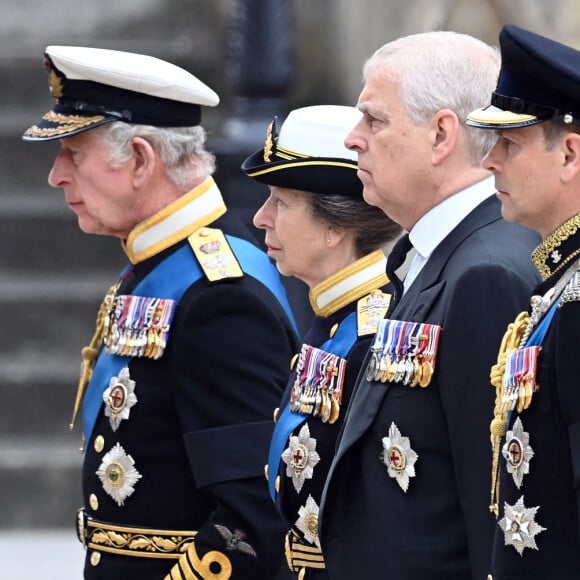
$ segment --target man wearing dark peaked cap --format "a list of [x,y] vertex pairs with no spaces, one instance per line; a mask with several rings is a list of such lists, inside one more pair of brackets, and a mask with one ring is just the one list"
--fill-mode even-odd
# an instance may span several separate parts
[[553,40],[509,24],[500,33],[502,68],[490,105],[469,113],[466,123],[474,127],[498,131],[499,141],[483,160],[483,167],[493,171],[504,218],[539,232],[543,240],[531,256],[543,280],[532,294],[529,309],[521,313],[507,329],[491,374],[496,393],[494,416],[490,426],[493,456],[490,481],[491,509],[496,519],[495,542],[488,580],[522,579],[577,580],[580,576],[580,384],[578,380],[578,345],[580,341],[580,52]]
[[71,426],[82,416],[84,454],[82,471],[84,507],[77,514],[78,535],[86,550],[84,577],[89,580],[227,579],[272,578],[282,561],[284,528],[269,498],[263,474],[273,424],[271,412],[284,390],[289,362],[297,347],[295,325],[278,273],[247,230],[228,209],[212,176],[215,157],[205,150],[205,130],[200,126],[202,107],[218,105],[219,97],[195,76],[177,66],[149,56],[93,48],[49,46],[44,57],[55,106],[23,134],[26,141],[60,140],[61,147],[49,175],[49,185],[61,189],[83,232],[118,237],[129,263],[109,290],[97,315],[96,331],[89,345],[82,349],[83,361]]

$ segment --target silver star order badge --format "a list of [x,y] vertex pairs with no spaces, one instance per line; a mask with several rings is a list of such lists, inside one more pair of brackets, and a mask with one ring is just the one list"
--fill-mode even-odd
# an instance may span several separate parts
[[142,477],[135,467],[133,458],[127,454],[121,445],[118,442],[110,451],[106,453],[96,473],[103,485],[105,492],[111,496],[120,507],[124,505],[124,500],[134,493],[136,483]]
[[505,540],[505,545],[512,545],[522,557],[524,549],[527,548],[538,550],[534,536],[547,529],[535,522],[535,516],[540,507],[526,508],[524,504],[524,498],[522,495],[519,500],[512,506],[504,502],[504,517],[497,523],[504,532]]
[[105,404],[104,413],[109,419],[112,430],[115,431],[119,428],[121,421],[129,418],[130,410],[137,402],[137,398],[134,392],[135,388],[135,382],[130,378],[128,366],[125,366],[120,372],[118,376],[111,378],[108,388],[103,392],[103,400]]
[[502,449],[502,454],[506,462],[507,471],[512,475],[514,482],[518,489],[521,487],[524,475],[529,473],[529,465],[530,461],[534,455],[534,451],[529,444],[529,434],[524,431],[522,423],[519,416],[514,423],[512,430],[508,431],[506,435],[506,442]]
[[281,456],[282,460],[286,463],[286,475],[291,478],[297,493],[301,492],[305,479],[312,479],[314,468],[320,460],[320,457],[316,450],[316,439],[310,437],[310,431],[307,423],[305,423],[300,430],[298,436],[290,436],[289,444]]
[[389,476],[395,479],[405,493],[408,489],[410,477],[415,477],[415,470],[414,466],[418,458],[418,454],[410,447],[409,437],[403,437],[394,422],[392,422],[388,432],[388,436],[382,439],[383,449],[381,459],[387,468]]
[[314,499],[309,494],[305,505],[300,507],[298,512],[299,516],[295,523],[298,529],[304,534],[304,539],[320,548],[320,542],[318,534],[318,523],[319,507]]

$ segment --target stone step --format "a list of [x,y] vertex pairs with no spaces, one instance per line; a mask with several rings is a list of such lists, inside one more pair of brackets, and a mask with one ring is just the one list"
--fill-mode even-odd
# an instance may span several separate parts
[[76,217],[67,207],[60,192],[48,191],[44,193],[5,193],[0,204],[0,230],[2,234],[2,243],[0,247],[0,263],[3,269],[15,272],[23,270],[28,273],[42,274],[50,279],[51,273],[68,272],[81,278],[91,271],[119,272],[127,260],[117,239],[107,237],[86,235],[79,231]]
[[1,437],[0,442],[0,488],[3,492],[0,496],[0,528],[69,528],[74,526],[76,510],[81,506],[81,478],[80,469],[82,458],[78,444],[78,434],[74,433],[67,437],[35,438],[25,436]]

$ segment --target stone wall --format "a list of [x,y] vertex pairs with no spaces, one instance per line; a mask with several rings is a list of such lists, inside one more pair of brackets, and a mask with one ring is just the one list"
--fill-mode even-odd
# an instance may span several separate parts
[[[78,231],[75,218],[62,203],[62,193],[49,189],[45,180],[58,144],[27,144],[20,141],[22,131],[50,107],[46,78],[40,64],[44,47],[50,44],[86,45],[142,52],[166,58],[193,70],[222,96],[222,106],[205,114],[204,123],[216,139],[235,111],[234,88],[229,70],[231,32],[237,5],[233,0],[2,0],[0,23],[0,176],[0,308],[3,312],[0,350],[0,528],[71,526],[80,498],[78,432],[70,434],[67,429],[77,380],[81,349],[93,333],[95,312],[104,292],[119,271],[123,260],[117,241],[83,235]],[[579,30],[577,0],[554,0],[544,6],[543,0],[290,0],[288,26],[292,44],[292,77],[285,96],[287,107],[324,103],[353,104],[359,92],[361,64],[377,47],[398,35],[436,28],[449,28],[472,33],[494,43],[501,23],[509,20],[572,42]],[[225,181],[232,180],[244,150],[223,158],[222,175]],[[253,137],[256,144],[263,139],[262,126]]]

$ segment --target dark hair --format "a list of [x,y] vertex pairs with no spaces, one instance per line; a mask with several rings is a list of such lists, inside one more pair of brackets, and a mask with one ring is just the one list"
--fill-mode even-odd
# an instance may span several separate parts
[[568,133],[580,133],[580,128],[576,125],[571,125],[556,121],[549,121],[543,122],[539,125],[542,129],[547,150],[549,151],[553,149],[563,136]]
[[310,209],[313,216],[318,219],[337,229],[354,231],[357,257],[360,258],[378,249],[388,242],[396,238],[401,233],[401,226],[386,216],[383,211],[376,207],[368,205],[364,200],[338,194],[324,195],[310,194]]

